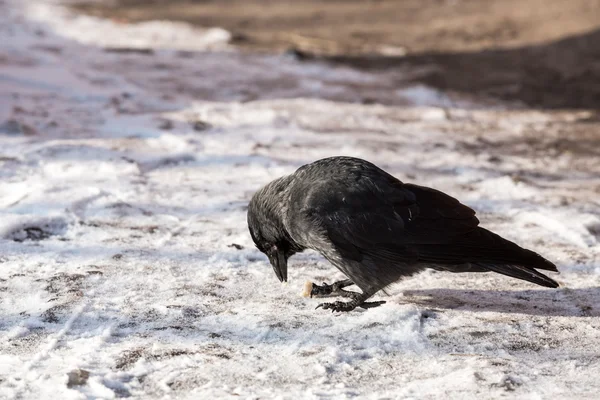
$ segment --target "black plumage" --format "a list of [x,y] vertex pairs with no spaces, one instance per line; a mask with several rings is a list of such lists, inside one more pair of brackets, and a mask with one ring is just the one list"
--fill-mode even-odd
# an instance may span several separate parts
[[[369,307],[380,303],[365,303],[366,299],[378,291],[406,276],[431,268],[457,272],[485,272],[492,271],[548,287],[559,287],[556,282],[535,269],[557,271],[556,266],[539,255],[480,227],[474,211],[454,198],[435,189],[404,183],[366,160],[348,157],[330,157],[301,167],[294,173],[271,182],[256,193],[249,204],[248,215],[249,230],[257,248],[267,255],[280,281],[287,281],[287,261],[290,256],[305,249],[313,249],[319,252],[350,279],[329,285],[313,285],[312,294],[334,294],[352,298],[349,302],[322,303],[321,307],[335,311],[349,311],[358,306]],[[350,292],[342,289],[352,284],[357,285],[363,293]]]

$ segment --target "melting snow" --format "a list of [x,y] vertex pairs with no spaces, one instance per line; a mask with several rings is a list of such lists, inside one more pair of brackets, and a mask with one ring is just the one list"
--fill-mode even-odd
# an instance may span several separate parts
[[[581,117],[577,113],[479,110],[460,109],[445,95],[424,87],[389,94],[381,93],[388,77],[274,56],[240,55],[226,48],[227,34],[220,30],[202,31],[179,24],[155,22],[131,26],[69,14],[53,2],[25,3],[0,1],[0,112],[1,134],[0,163],[0,398],[215,398],[499,398],[596,397],[598,392],[600,321],[600,202],[600,157],[592,153],[555,152],[543,143],[562,137],[559,129]],[[562,288],[553,291],[496,275],[425,272],[375,296],[388,302],[380,308],[337,315],[313,309],[321,300],[300,298],[303,282],[340,280],[341,274],[315,253],[300,254],[291,260],[288,285],[279,285],[265,257],[253,247],[245,222],[246,204],[254,191],[269,181],[315,159],[340,153],[372,160],[402,179],[440,188],[476,208],[484,225],[558,263]],[[156,49],[152,54],[105,51],[116,45]],[[373,95],[392,106],[360,104],[362,98]],[[531,142],[543,144],[535,153],[529,152]],[[196,52],[180,54],[172,50],[183,48]]]

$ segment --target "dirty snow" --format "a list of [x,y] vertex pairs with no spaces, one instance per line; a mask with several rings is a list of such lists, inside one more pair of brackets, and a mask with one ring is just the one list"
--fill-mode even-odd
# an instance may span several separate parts
[[[600,200],[600,124],[591,113],[485,109],[468,100],[420,86],[397,92],[385,91],[387,76],[295,60],[288,56],[239,54],[226,46],[227,34],[163,22],[131,26],[70,14],[54,2],[0,1],[0,307],[0,398],[315,398],[595,398],[600,390]],[[375,299],[386,299],[386,306],[339,315],[313,309],[321,300],[299,297],[305,280],[330,282],[343,276],[315,252],[293,257],[287,286],[278,283],[266,259],[252,245],[245,222],[246,204],[256,188],[315,159],[340,154],[369,158],[403,180],[433,186],[456,196],[477,210],[483,225],[554,260],[562,273],[552,275],[563,287],[554,291],[497,275],[427,272],[402,282]],[[362,105],[366,98],[391,105]]]

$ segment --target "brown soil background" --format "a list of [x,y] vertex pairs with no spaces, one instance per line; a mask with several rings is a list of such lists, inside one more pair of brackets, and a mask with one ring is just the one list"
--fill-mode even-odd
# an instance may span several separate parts
[[[118,0],[113,2],[86,3],[75,6],[79,11],[126,22],[160,19],[179,20],[206,27],[219,26],[233,32],[235,45],[250,51],[282,52],[290,51],[301,59],[319,59],[370,70],[410,69],[418,72],[410,79],[446,91],[509,101],[515,104],[538,108],[600,108],[600,0],[377,0],[292,1],[252,0]],[[394,82],[390,82],[390,89],[394,89]]]

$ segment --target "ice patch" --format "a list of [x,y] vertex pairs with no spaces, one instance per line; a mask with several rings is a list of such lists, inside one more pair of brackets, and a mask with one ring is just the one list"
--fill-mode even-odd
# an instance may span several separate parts
[[573,244],[582,248],[588,248],[597,244],[598,240],[590,231],[588,226],[596,226],[600,221],[597,216],[582,214],[574,215],[567,212],[550,212],[543,214],[539,212],[532,211],[518,212],[516,218],[521,224],[533,223],[541,226]]
[[6,339],[11,340],[25,336],[29,333],[29,329],[23,326],[16,326],[13,328],[6,334]]
[[442,92],[433,88],[423,85],[416,85],[411,87],[400,89],[396,91],[396,94],[401,97],[405,98],[415,105],[426,106],[451,107],[455,105],[452,99]]
[[537,192],[535,190],[524,183],[516,181],[511,176],[501,176],[503,177],[489,178],[478,183],[481,192],[494,199],[509,199],[513,200],[526,199],[535,196]]
[[[164,48],[182,50],[192,50],[225,49],[232,36],[229,32],[221,28],[200,29],[182,22],[166,21],[153,21],[129,24],[121,24],[108,20],[84,15],[74,14],[55,4],[42,3],[28,4],[27,13],[29,18],[42,22],[50,26],[55,33],[82,43],[96,45],[109,48]],[[69,20],[69,24],[64,24],[63,20]]]

